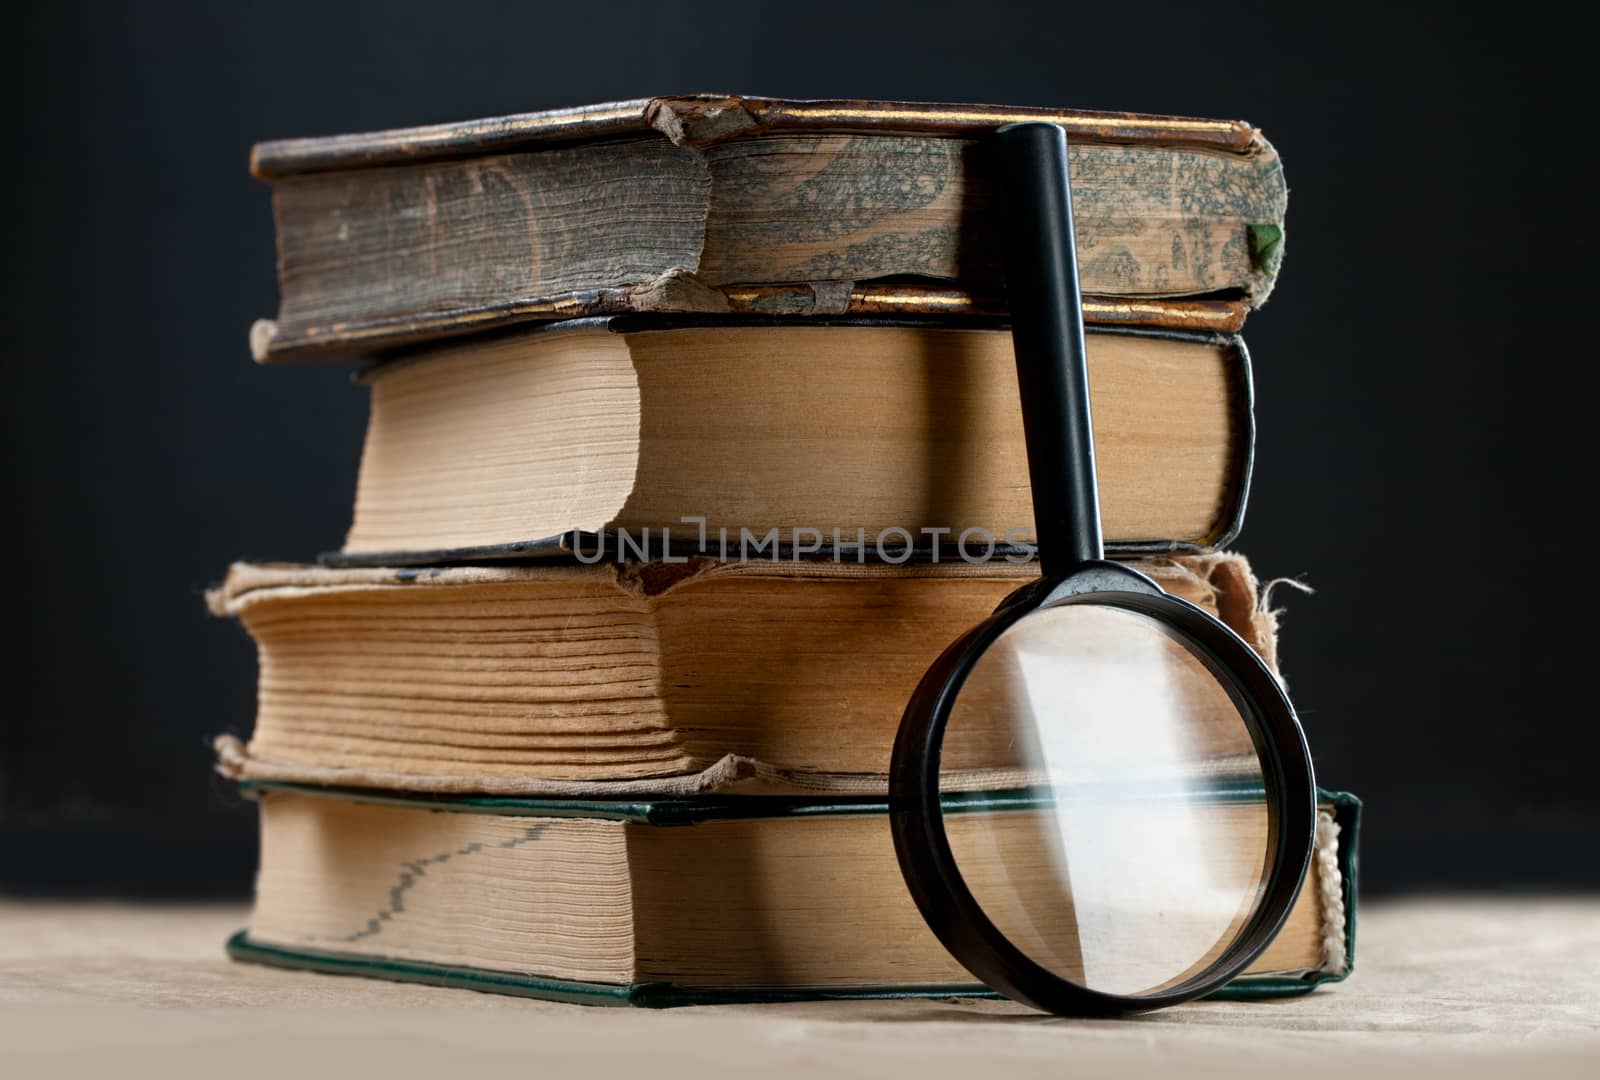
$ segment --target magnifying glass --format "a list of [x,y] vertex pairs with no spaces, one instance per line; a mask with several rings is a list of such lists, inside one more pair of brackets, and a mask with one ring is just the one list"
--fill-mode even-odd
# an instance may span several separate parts
[[1042,578],[1010,595],[988,619],[951,644],[923,677],[903,713],[891,765],[891,825],[903,876],[928,925],[958,961],[992,989],[1038,1008],[1063,1015],[1102,1015],[1154,1009],[1203,996],[1242,972],[1270,943],[1292,909],[1314,845],[1315,791],[1309,752],[1290,701],[1264,661],[1224,624],[1135,571],[1104,559],[1065,139],[1053,123],[1004,126],[994,137],[1004,215],[1005,263]]

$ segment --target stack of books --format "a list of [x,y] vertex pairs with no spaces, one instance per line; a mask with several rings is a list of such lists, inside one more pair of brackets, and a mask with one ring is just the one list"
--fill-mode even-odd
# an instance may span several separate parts
[[[260,362],[362,358],[372,409],[347,539],[317,565],[236,565],[208,599],[215,613],[239,619],[260,650],[259,712],[249,737],[217,740],[219,769],[261,802],[262,858],[254,916],[229,947],[237,959],[575,1000],[653,1005],[813,996],[973,993],[981,989],[927,930],[902,882],[885,814],[889,756],[905,701],[936,655],[1036,571],[1022,420],[992,219],[1006,195],[991,184],[982,135],[1007,121],[1048,118],[1068,131],[1107,550],[1222,619],[1275,666],[1278,631],[1245,558],[1225,550],[1242,524],[1254,439],[1249,358],[1237,330],[1272,288],[1281,256],[1286,189],[1276,153],[1248,124],[1126,114],[693,96],[655,99],[384,133],[263,143],[251,165],[274,189],[282,307],[251,333]],[[1296,993],[1348,972],[1353,956],[1355,800],[1325,792],[1316,859],[1289,923],[1232,994]]]

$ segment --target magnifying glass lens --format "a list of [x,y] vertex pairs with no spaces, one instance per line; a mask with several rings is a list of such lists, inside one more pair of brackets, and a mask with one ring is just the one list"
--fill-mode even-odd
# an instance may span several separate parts
[[1014,623],[978,658],[953,701],[941,746],[939,783],[943,822],[958,872],[985,915],[1015,948],[1046,971],[1090,990],[1133,997],[1168,991],[1211,968],[1244,934],[1265,893],[1277,825],[1257,732],[1241,693],[1199,643],[1151,615],[1101,602],[1072,602],[1038,609]]

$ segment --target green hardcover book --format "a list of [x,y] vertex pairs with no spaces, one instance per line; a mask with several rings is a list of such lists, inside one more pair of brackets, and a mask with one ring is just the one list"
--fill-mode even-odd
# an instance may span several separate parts
[[[252,923],[228,942],[229,955],[240,961],[583,1003],[661,1007],[689,1004],[840,998],[991,996],[955,962],[926,928],[901,880],[882,800],[726,796],[607,802],[479,797],[436,797],[258,782],[242,785],[261,805],[262,859]],[[1294,911],[1272,946],[1219,996],[1243,999],[1294,996],[1349,975],[1354,959],[1358,801],[1349,794],[1322,792],[1316,855]]]

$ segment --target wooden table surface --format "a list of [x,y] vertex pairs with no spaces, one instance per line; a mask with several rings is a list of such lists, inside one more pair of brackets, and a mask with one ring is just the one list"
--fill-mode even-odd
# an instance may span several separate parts
[[1045,1017],[1005,1002],[848,1002],[646,1010],[593,1008],[232,964],[222,955],[223,938],[246,920],[244,907],[0,902],[0,1076],[94,1073],[102,1077],[193,1074],[284,1077],[292,1071],[355,1076],[420,1075],[463,1080],[466,1069],[525,1077],[662,1076],[959,1076],[981,1080],[1013,1075],[1334,1075],[1361,1080],[1380,1075],[1600,1076],[1600,898],[1413,899],[1368,905],[1361,914],[1357,972],[1348,981],[1299,1000],[1270,1003],[1197,1003],[1127,1021],[1074,1021]]

